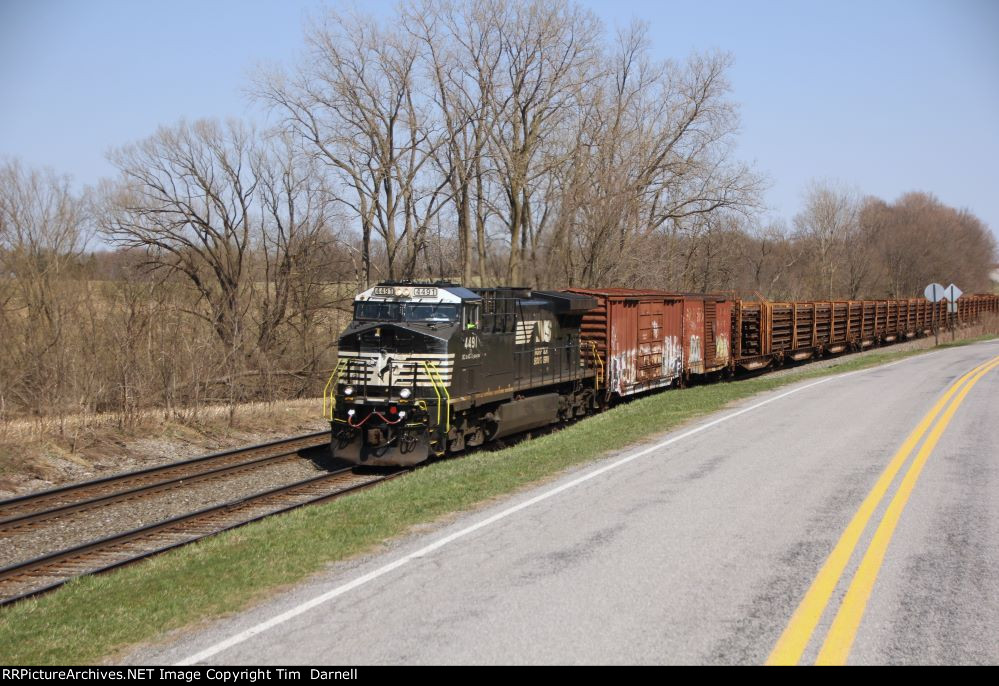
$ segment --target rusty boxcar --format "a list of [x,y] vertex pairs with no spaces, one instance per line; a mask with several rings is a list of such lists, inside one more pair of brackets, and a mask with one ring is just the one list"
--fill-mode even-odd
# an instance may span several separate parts
[[722,295],[681,294],[664,291],[616,288],[608,289],[577,289],[569,291],[596,299],[598,306],[583,316],[580,333],[586,362],[596,368],[598,375],[604,381],[606,395],[627,396],[680,383],[689,377],[718,371],[730,367],[732,360],[732,300]]
[[683,338],[684,301],[682,296],[662,291],[615,288],[603,289],[568,289],[574,293],[591,296],[596,299],[598,305],[583,316],[580,334],[583,355],[589,365],[596,369],[608,395],[626,396],[670,385],[680,380],[684,371]]
[[731,360],[732,300],[724,296],[705,294],[682,294],[684,311],[682,336],[683,340],[684,367],[687,375],[698,375],[722,370],[729,366]]

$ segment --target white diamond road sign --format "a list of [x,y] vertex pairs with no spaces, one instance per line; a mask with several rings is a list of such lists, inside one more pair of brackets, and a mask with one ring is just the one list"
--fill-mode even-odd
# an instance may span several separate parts
[[930,283],[924,291],[925,297],[932,302],[939,302],[945,299],[948,301],[948,311],[952,314],[957,313],[957,301],[963,293],[957,286],[952,283],[949,286],[945,287],[937,283]]

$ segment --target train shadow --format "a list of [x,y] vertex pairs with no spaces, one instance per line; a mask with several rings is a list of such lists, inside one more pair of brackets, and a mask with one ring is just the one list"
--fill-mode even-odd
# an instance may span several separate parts
[[297,451],[300,457],[313,463],[317,470],[330,473],[350,469],[357,474],[370,474],[374,475],[389,474],[400,471],[400,467],[396,466],[357,465],[342,458],[332,457],[329,443],[323,445],[307,448]]

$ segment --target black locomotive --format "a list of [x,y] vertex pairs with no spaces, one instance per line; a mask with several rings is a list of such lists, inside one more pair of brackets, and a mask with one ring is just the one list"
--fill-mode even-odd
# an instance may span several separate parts
[[578,294],[511,288],[467,289],[451,283],[383,282],[355,297],[353,320],[340,337],[338,362],[325,391],[326,415],[331,423],[332,455],[365,465],[409,465],[515,433],[581,416],[598,405],[595,372],[584,363],[580,337],[581,316],[596,306],[595,298]]

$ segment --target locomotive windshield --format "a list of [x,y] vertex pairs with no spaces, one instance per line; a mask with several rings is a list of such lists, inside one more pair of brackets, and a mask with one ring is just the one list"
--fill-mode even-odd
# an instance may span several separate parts
[[448,322],[453,323],[458,321],[459,311],[457,304],[437,303],[361,301],[355,303],[355,320],[364,321],[398,321],[421,322]]

